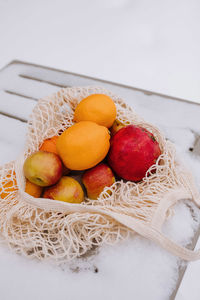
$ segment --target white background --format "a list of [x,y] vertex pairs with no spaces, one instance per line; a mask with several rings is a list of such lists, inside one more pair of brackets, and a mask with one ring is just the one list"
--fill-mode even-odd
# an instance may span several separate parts
[[[69,1],[59,0],[54,1],[46,0],[36,0],[32,1],[26,0],[0,0],[0,68],[12,60],[17,59],[23,60],[113,81],[178,97],[200,102],[200,0],[170,0],[166,1],[158,0],[88,0],[84,1],[78,0]],[[200,273],[200,263],[193,263],[190,267],[191,271],[186,277],[177,298],[178,300],[199,299],[200,291],[199,283]],[[3,268],[6,273],[6,264]],[[14,278],[10,287],[12,289]]]
[[200,100],[200,81],[199,77],[200,61],[200,0],[194,0],[81,0],[53,0],[0,0],[0,68],[13,59],[19,59],[97,77],[187,99]]

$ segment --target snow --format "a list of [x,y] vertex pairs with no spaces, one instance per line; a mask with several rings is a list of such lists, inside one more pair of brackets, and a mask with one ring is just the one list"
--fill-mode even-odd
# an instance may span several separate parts
[[[60,267],[56,267],[46,263],[41,263],[37,261],[31,261],[10,252],[5,247],[1,246],[0,251],[1,281],[0,285],[1,291],[1,296],[4,300],[16,298],[17,299],[47,299],[51,300],[58,299],[94,299],[98,300],[105,299],[111,299],[120,300],[124,298],[128,300],[135,299],[146,299],[163,300],[168,299],[177,281],[179,264],[178,260],[164,250],[142,237],[136,236],[136,237],[115,246],[104,246],[96,255],[92,256],[85,260],[79,259],[66,266]],[[194,224],[186,205],[177,205],[174,217],[165,224],[165,232],[171,232],[172,228],[176,230],[171,237],[182,243],[188,241],[192,236],[198,222]],[[196,214],[198,220],[200,215]],[[96,267],[98,270],[97,274],[95,271]]]

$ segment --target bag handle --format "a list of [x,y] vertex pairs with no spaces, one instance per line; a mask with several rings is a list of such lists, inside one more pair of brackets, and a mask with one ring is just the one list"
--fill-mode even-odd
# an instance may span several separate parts
[[[136,232],[142,236],[151,240],[155,242],[174,255],[188,261],[200,259],[200,250],[196,251],[190,250],[184,247],[179,245],[164,235],[160,230],[160,228],[156,229],[153,225],[145,223],[141,220],[138,220],[130,216],[111,211],[106,210],[102,208],[93,206],[87,206],[79,206],[79,212],[95,213],[99,213],[106,216],[110,217],[128,228]],[[38,204],[34,203],[33,205],[32,197],[27,194],[26,202],[32,205],[38,206],[43,209],[47,205],[46,201],[51,205],[55,206],[50,208],[53,210],[58,210],[57,204],[61,209],[60,205],[60,201],[44,199],[47,200],[41,199]],[[61,211],[70,213],[77,209],[73,204],[69,204],[63,203]]]
[[112,215],[115,219],[116,220],[122,224],[138,233],[142,236],[151,240],[155,242],[174,255],[179,257],[184,260],[189,261],[200,259],[200,250],[195,251],[191,250],[179,245],[167,237],[161,232],[157,230],[149,225],[145,224],[131,217],[115,213],[111,213]]

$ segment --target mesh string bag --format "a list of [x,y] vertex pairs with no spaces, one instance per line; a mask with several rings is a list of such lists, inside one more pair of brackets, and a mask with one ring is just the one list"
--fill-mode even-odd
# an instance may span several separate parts
[[[138,115],[118,96],[103,88],[97,87],[78,87],[62,89],[55,94],[38,101],[30,117],[25,147],[24,151],[16,161],[5,164],[0,170],[0,226],[1,234],[9,246],[19,253],[31,257],[36,257],[40,259],[50,259],[58,262],[69,261],[84,254],[95,245],[99,246],[103,243],[113,244],[125,238],[131,233],[137,233],[157,243],[173,254],[185,260],[194,260],[200,258],[200,251],[192,251],[177,244],[165,236],[162,232],[162,226],[173,206],[178,200],[190,199],[200,206],[200,197],[190,173],[182,164],[176,154],[174,145],[165,139],[162,133],[154,126],[146,122]],[[99,93],[109,95],[115,102],[117,109],[117,117],[122,123],[138,125],[152,132],[159,144],[162,152],[155,165],[150,168],[141,182],[137,183],[121,180],[116,182],[110,187],[105,188],[97,200],[86,199],[80,204],[74,204],[43,198],[34,198],[25,192],[25,179],[23,171],[23,165],[26,158],[31,154],[37,151],[45,139],[58,135],[73,124],[73,113],[76,106],[84,97]]]

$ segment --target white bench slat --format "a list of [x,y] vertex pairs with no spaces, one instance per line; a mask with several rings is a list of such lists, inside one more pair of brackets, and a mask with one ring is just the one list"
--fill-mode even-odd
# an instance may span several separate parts
[[[103,86],[122,96],[133,108],[147,120],[157,125],[164,130],[168,138],[175,142],[183,151],[188,152],[190,148],[194,147],[195,154],[200,155],[199,132],[199,125],[200,105],[186,102],[181,102],[175,99],[136,89],[122,86],[79,75],[25,63],[16,62],[10,64],[0,72],[0,165],[9,160],[14,160],[22,150],[25,139],[26,129],[26,122],[31,111],[38,99],[55,92],[62,87],[93,85]],[[177,135],[174,131],[179,133],[180,139],[177,139]],[[193,246],[196,242],[195,236],[193,239]],[[184,272],[184,268],[182,268],[180,274]],[[181,282],[177,282],[177,289],[179,284]],[[174,291],[172,298],[176,295]],[[189,139],[189,143],[185,141]]]
[[26,98],[7,93],[3,91],[0,91],[0,112],[11,117],[17,118],[23,121],[27,121],[29,116],[31,113],[36,103],[36,101],[29,99],[27,100]]

